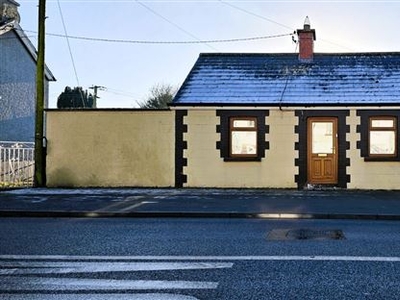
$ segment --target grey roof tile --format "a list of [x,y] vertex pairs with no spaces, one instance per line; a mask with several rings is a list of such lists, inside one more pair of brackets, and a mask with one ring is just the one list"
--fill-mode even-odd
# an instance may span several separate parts
[[400,104],[400,53],[357,53],[355,54],[314,54],[314,59],[312,63],[303,63],[299,61],[296,54],[201,54],[175,98],[172,105],[228,105],[232,104],[269,105],[318,105],[353,104],[357,105],[380,104]]

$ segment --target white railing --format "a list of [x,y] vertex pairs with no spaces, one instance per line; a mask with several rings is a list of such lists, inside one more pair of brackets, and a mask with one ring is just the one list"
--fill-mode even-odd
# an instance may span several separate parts
[[27,187],[33,185],[34,165],[34,143],[28,142],[20,142],[0,141],[0,188],[9,187]]

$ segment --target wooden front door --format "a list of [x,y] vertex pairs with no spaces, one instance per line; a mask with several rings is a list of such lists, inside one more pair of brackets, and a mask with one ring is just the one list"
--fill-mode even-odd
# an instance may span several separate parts
[[338,148],[337,150],[338,140],[337,127],[338,121],[336,117],[312,117],[307,120],[307,133],[308,139],[307,152],[308,159],[307,161],[308,183],[315,184],[338,184]]

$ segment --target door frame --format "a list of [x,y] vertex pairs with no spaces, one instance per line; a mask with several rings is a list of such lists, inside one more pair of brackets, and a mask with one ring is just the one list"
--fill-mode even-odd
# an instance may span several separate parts
[[[336,185],[338,182],[338,153],[340,149],[338,147],[338,117],[308,117],[307,120],[307,183],[314,184],[322,185],[326,184],[331,185]],[[332,153],[313,153],[313,136],[312,132],[314,123],[325,123],[332,122]],[[315,176],[315,167],[318,160],[320,162],[319,167],[321,173],[319,177]],[[326,170],[328,166],[328,163],[330,163],[330,172]]]
[[298,109],[294,112],[297,119],[297,125],[295,125],[295,132],[298,136],[298,140],[295,144],[295,150],[298,151],[298,158],[295,159],[295,166],[298,167],[298,171],[294,179],[297,184],[298,189],[302,189],[307,188],[307,180],[308,176],[307,172],[308,168],[307,156],[308,150],[307,144],[308,136],[307,119],[311,117],[337,117],[338,121],[338,147],[337,151],[338,157],[338,182],[334,187],[346,188],[351,179],[349,174],[347,174],[348,166],[350,166],[350,160],[347,156],[347,150],[350,150],[350,142],[346,141],[346,137],[350,132],[350,127],[346,122],[347,117],[350,116],[350,110],[338,109],[331,108],[333,109]]

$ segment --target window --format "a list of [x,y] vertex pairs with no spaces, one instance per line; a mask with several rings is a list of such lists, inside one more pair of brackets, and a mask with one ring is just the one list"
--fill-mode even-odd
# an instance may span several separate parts
[[230,157],[257,157],[257,118],[253,117],[247,117],[249,118],[241,117],[230,117]]
[[312,154],[333,154],[335,148],[334,144],[333,131],[334,125],[333,121],[328,122],[312,121]]
[[369,118],[369,157],[396,157],[397,155],[396,138],[397,140],[397,121],[396,117],[383,117],[375,116]]
[[216,142],[216,147],[220,152],[220,157],[226,162],[237,162],[260,161],[264,158],[269,147],[269,143],[266,139],[266,134],[269,133],[269,127],[266,123],[269,112],[268,110],[217,110],[216,113],[220,120],[220,124],[216,125],[216,132],[220,134],[220,140]]
[[357,116],[360,116],[360,124],[357,128],[357,132],[360,133],[360,139],[357,143],[357,148],[360,149],[361,155],[365,161],[400,161],[400,142],[398,130],[400,127],[400,110],[393,109],[387,110],[376,109],[376,110],[357,110]]

